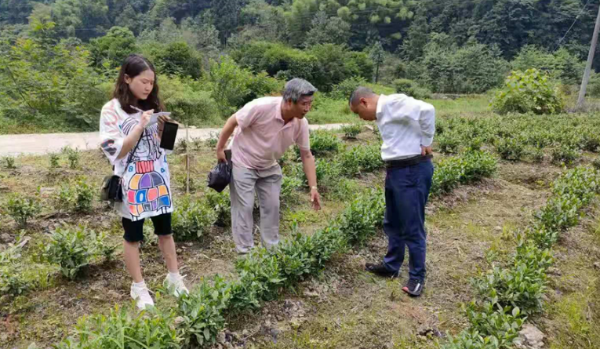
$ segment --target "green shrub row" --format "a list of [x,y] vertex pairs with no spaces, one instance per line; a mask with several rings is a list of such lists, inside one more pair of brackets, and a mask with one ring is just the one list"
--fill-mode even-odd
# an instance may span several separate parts
[[497,161],[495,157],[487,152],[479,151],[470,151],[460,155],[443,159],[438,162],[433,177],[431,192],[431,196],[438,196],[449,192],[461,184],[475,183],[486,177],[492,176],[495,172],[497,168]]
[[[179,298],[177,307],[172,313],[166,314],[155,310],[133,317],[123,310],[118,308],[112,311],[106,316],[96,315],[82,321],[76,326],[75,335],[65,340],[56,347],[63,349],[86,348],[113,348],[134,347],[179,348],[204,347],[214,343],[220,330],[225,326],[225,314],[241,312],[260,307],[263,301],[274,299],[284,289],[293,286],[308,276],[318,273],[335,254],[343,251],[356,236],[373,235],[383,219],[383,210],[379,210],[361,219],[366,207],[382,207],[383,196],[380,191],[373,191],[360,196],[356,201],[365,203],[349,206],[342,214],[327,227],[310,236],[297,233],[274,249],[257,248],[245,257],[238,260],[235,267],[239,277],[232,281],[226,281],[218,276],[204,280],[188,294]],[[360,232],[354,231],[355,227],[362,227]]]
[[450,116],[441,118],[437,121],[436,128],[437,132],[436,137],[437,146],[441,153],[455,154],[465,150],[478,150],[484,143],[494,148],[502,159],[512,161],[519,161],[528,158],[535,162],[541,162],[544,157],[544,150],[547,149],[553,164],[571,166],[580,160],[584,151],[593,152],[598,152],[600,144],[600,135],[592,130],[600,126],[600,122],[598,118],[581,115],[575,115],[569,118],[562,116],[510,115],[506,116],[491,116],[480,118],[470,118]]
[[471,326],[444,345],[443,349],[474,348],[496,349],[501,348],[510,348],[527,316],[542,311],[547,279],[546,272],[553,262],[551,247],[556,243],[561,232],[570,227],[577,225],[583,208],[587,206],[600,190],[600,175],[594,168],[578,167],[567,172],[554,182],[551,196],[545,206],[538,211],[531,226],[520,233],[515,255],[506,265],[495,265],[483,275],[473,281],[479,297],[466,306],[465,310]]
[[[381,190],[374,189],[355,197],[347,206],[343,212],[326,227],[309,236],[299,233],[295,227],[291,237],[272,249],[258,248],[236,262],[237,279],[226,281],[218,275],[210,279],[205,279],[188,294],[179,298],[177,308],[171,313],[166,314],[159,311],[150,311],[143,316],[131,317],[118,308],[106,316],[96,315],[80,322],[75,331],[75,335],[60,343],[57,348],[66,349],[82,348],[86,349],[136,347],[152,347],[150,340],[154,340],[162,348],[182,348],[205,347],[215,343],[218,333],[224,328],[226,315],[257,309],[265,301],[275,299],[282,291],[293,287],[306,278],[320,272],[334,255],[342,253],[352,246],[359,246],[375,234],[382,224],[384,212],[384,196]],[[467,155],[473,163],[465,165],[468,169],[463,171],[470,180],[491,174],[495,168],[495,159],[484,153]],[[114,341],[107,343],[112,336]]]

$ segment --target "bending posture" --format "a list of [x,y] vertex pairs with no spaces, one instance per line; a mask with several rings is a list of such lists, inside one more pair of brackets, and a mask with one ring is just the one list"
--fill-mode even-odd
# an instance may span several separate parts
[[139,309],[155,305],[142,276],[139,253],[139,245],[143,238],[143,225],[146,218],[151,219],[159,239],[158,243],[169,272],[163,284],[177,296],[188,291],[179,272],[175,244],[172,236],[171,215],[173,210],[172,193],[170,186],[170,176],[166,151],[159,146],[164,124],[169,118],[162,115],[155,124],[149,125],[153,112],[163,110],[158,94],[159,90],[153,65],[140,55],[130,55],[122,65],[114,93],[114,98],[102,108],[100,123],[101,148],[114,166],[114,174],[122,177],[123,201],[115,203],[115,209],[121,217],[124,230],[124,257],[126,266],[133,280],[131,287],[131,297],[136,300]]
[[381,276],[390,277],[397,277],[405,255],[405,247],[409,249],[409,280],[402,290],[413,296],[419,296],[423,290],[426,271],[426,247],[425,208],[431,187],[434,168],[431,161],[433,136],[435,131],[435,110],[432,105],[401,94],[387,96],[375,94],[371,89],[360,87],[350,96],[350,109],[364,120],[376,121],[382,137],[382,158],[386,162],[387,172],[385,184],[386,208],[384,222],[384,230],[388,238],[388,250],[381,264],[366,264],[366,270]]
[[221,132],[217,148],[217,157],[220,162],[226,161],[225,148],[227,141],[237,128],[231,145],[233,169],[230,190],[233,239],[240,254],[248,253],[254,245],[253,236],[253,206],[256,189],[260,203],[260,231],[263,245],[269,249],[279,243],[279,215],[282,174],[281,168],[277,162],[293,142],[300,148],[302,162],[310,189],[310,198],[314,209],[320,209],[320,198],[317,186],[315,161],[310,150],[308,121],[304,117],[310,110],[316,88],[307,81],[300,79],[293,79],[286,84],[282,97],[267,97],[257,99],[249,103],[229,118]]

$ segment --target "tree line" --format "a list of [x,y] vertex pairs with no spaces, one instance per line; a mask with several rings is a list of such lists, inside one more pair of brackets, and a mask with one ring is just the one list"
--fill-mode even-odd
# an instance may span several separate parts
[[564,85],[575,85],[581,75],[597,7],[580,0],[314,0],[0,0],[0,118],[15,124],[26,122],[53,127],[94,129],[100,103],[108,98],[111,83],[122,60],[130,53],[142,53],[153,61],[162,75],[166,96],[181,103],[201,96],[211,98],[204,106],[209,115],[224,116],[255,96],[275,93],[286,78],[300,77],[310,80],[324,93],[332,92],[345,81],[374,82],[401,87],[411,86],[411,90],[425,98],[431,93],[481,93],[500,86],[510,71],[539,68]]

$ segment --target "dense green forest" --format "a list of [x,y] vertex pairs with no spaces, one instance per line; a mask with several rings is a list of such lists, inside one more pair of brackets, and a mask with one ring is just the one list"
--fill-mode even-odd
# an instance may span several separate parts
[[[323,98],[343,99],[352,87],[367,82],[392,86],[419,97],[427,97],[432,93],[482,93],[500,86],[510,71],[539,68],[568,90],[580,80],[599,4],[586,0],[198,0],[0,0],[0,117],[2,133],[39,129],[92,130],[96,128],[99,109],[108,98],[120,62],[130,53],[142,53],[151,59],[159,69],[161,87],[167,106],[193,125],[215,124],[252,98],[277,92],[285,80],[295,76],[310,79],[320,90]],[[592,87],[598,85],[598,78],[593,76]]]

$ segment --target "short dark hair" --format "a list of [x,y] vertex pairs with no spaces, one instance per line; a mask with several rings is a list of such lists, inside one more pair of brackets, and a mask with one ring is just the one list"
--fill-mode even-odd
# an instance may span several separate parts
[[361,98],[369,97],[370,96],[375,95],[374,91],[371,89],[367,87],[359,86],[352,92],[349,98],[349,105],[353,106],[360,101]]
[[165,110],[159,98],[159,90],[156,73],[155,69],[151,62],[141,55],[133,54],[128,56],[122,65],[120,71],[113,94],[113,98],[116,98],[119,102],[122,108],[126,113],[131,114],[138,112],[130,106],[135,102],[135,97],[129,89],[129,85],[125,81],[125,75],[132,79],[147,70],[150,70],[155,73],[155,79],[153,89],[147,99],[137,101],[137,106],[144,111],[147,110],[154,109],[155,112]]

